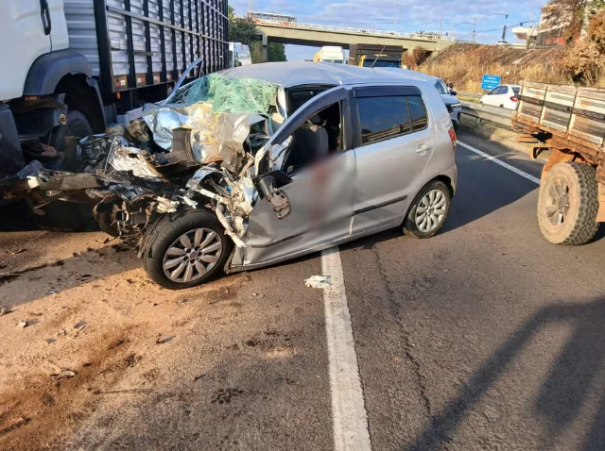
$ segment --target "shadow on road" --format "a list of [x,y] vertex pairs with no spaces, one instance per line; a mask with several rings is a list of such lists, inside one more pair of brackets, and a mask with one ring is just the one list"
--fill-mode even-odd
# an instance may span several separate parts
[[[543,383],[538,396],[534,403],[535,414],[543,421],[547,432],[543,449],[553,449],[561,432],[576,419],[582,406],[588,401],[587,396],[590,389],[605,361],[605,334],[603,333],[605,321],[605,297],[583,304],[557,304],[543,309],[526,322],[469,380],[456,399],[452,400],[442,412],[432,418],[431,424],[406,451],[422,451],[439,450],[450,441],[456,430],[485,393],[493,386],[539,331],[552,323],[568,323],[574,326],[571,337],[552,368],[547,380]],[[605,391],[601,396],[598,413],[594,418],[580,451],[602,451],[605,447]]]

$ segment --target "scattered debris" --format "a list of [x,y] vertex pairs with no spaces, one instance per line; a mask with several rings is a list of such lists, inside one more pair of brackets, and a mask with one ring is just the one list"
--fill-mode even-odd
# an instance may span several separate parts
[[53,374],[57,379],[68,378],[72,378],[76,376],[78,374],[74,371],[69,369],[63,369],[62,371],[57,374]]
[[9,307],[1,307],[0,310],[0,316],[3,316],[8,314],[12,312],[11,308]]
[[18,323],[18,325],[19,327],[24,328],[28,327],[31,323],[29,320],[23,320]]
[[156,344],[162,345],[170,342],[176,337],[174,336],[167,337],[165,338],[161,338],[161,333],[156,340]]
[[8,251],[9,254],[14,255],[20,254],[27,251],[28,250],[24,248],[20,248],[20,249],[13,251]]
[[329,288],[331,286],[330,277],[328,276],[323,276],[317,275],[305,280],[305,285],[310,288],[323,289]]
[[57,293],[57,291],[55,290],[49,290],[47,293],[47,295],[53,295]]
[[202,379],[206,377],[206,374],[202,374],[194,377],[194,382],[195,382]]

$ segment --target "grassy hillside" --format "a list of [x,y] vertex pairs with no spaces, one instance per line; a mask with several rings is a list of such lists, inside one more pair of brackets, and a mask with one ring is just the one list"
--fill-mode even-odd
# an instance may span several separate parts
[[456,44],[429,58],[419,67],[420,71],[452,81],[456,90],[474,93],[481,93],[481,79],[484,74],[497,75],[502,76],[502,83],[519,83],[523,81],[531,81],[562,84],[572,84],[572,80],[566,73],[556,66],[555,62],[562,57],[565,50],[561,47],[546,49],[521,49],[473,44]]

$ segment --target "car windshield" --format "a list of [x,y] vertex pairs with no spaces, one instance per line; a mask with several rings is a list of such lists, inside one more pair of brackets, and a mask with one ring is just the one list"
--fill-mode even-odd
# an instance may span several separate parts
[[390,68],[400,68],[400,64],[398,61],[378,60],[375,61],[373,58],[369,58],[364,61],[364,67]]
[[437,80],[435,84],[435,86],[440,95],[445,95],[449,94],[449,93],[445,85],[441,80]]

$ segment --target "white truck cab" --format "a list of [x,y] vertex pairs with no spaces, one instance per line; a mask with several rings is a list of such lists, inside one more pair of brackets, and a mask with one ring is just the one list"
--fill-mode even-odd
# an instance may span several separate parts
[[[35,161],[51,170],[73,170],[78,161],[77,146],[66,146],[67,137],[81,137],[104,132],[107,123],[127,121],[127,112],[145,103],[167,99],[175,82],[185,73],[190,79],[226,68],[228,55],[228,21],[227,0],[158,0],[148,1],[100,0],[0,0],[0,131],[0,180],[17,176],[26,165]],[[44,207],[34,207],[35,212],[45,216]]]
[[63,0],[2,0],[0,4],[0,40],[3,44],[0,48],[0,61],[4,67],[10,67],[10,70],[0,70],[0,102],[21,97],[24,93],[25,82],[34,61],[40,57],[53,51],[61,50],[69,48],[69,42],[63,7]]

